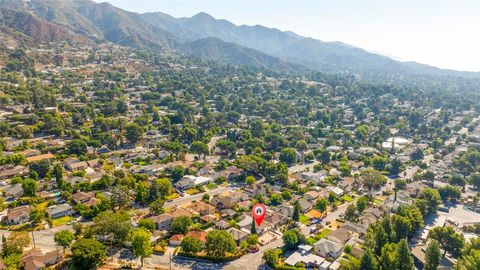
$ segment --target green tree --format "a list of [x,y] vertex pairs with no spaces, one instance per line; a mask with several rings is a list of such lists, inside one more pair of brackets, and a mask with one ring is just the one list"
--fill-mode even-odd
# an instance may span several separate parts
[[324,198],[320,198],[322,199],[317,200],[316,205],[316,209],[322,213],[325,213],[327,210],[327,200]]
[[460,255],[460,252],[464,245],[465,240],[462,234],[456,232],[454,228],[450,226],[444,227],[436,227],[430,230],[428,237],[437,241],[445,252],[445,255],[448,251],[451,255],[456,257]]
[[420,199],[424,199],[426,201],[427,205],[427,210],[426,208],[427,213],[431,213],[435,214],[437,212],[438,206],[441,202],[441,197],[438,191],[438,190],[431,188],[425,188],[420,192],[419,197]]
[[149,257],[152,255],[153,251],[151,243],[151,235],[150,231],[141,228],[134,230],[132,237],[132,247],[133,253],[135,256],[139,256],[141,259],[141,268],[143,267],[144,263],[144,259]]
[[146,183],[142,181],[136,184],[136,194],[135,201],[138,203],[143,204],[147,203],[149,194],[149,191]]
[[274,249],[267,249],[269,250],[265,250],[263,254],[263,258],[268,265],[273,268],[279,263],[279,258],[278,251]]
[[50,160],[46,159],[43,159],[43,160],[36,162],[34,162],[30,163],[28,167],[29,167],[30,171],[35,171],[38,175],[38,176],[41,180],[46,175],[50,168],[51,163]]
[[305,242],[306,240],[304,235],[299,231],[296,229],[292,229],[287,231],[283,234],[282,238],[286,248],[289,249],[294,249],[300,244],[306,243]]
[[85,141],[78,139],[73,139],[67,143],[66,148],[68,152],[68,153],[78,155],[78,156],[83,155],[87,152],[87,144]]
[[143,219],[138,222],[138,226],[139,228],[143,228],[151,232],[153,232],[155,230],[156,226],[155,222],[153,220],[149,219]]
[[163,199],[167,196],[171,194],[172,186],[170,179],[166,178],[161,178],[154,181],[153,181],[150,187],[149,194],[149,201],[151,202],[159,198]]
[[153,201],[153,202],[149,204],[149,209],[151,214],[155,215],[159,215],[165,212],[165,210],[163,206],[165,201],[162,199],[159,198]]
[[357,206],[357,210],[361,213],[365,210],[369,201],[369,199],[365,196],[360,197],[357,201],[356,206]]
[[245,183],[248,185],[250,185],[254,184],[256,180],[255,177],[251,176],[247,176],[245,179]]
[[252,219],[252,223],[250,231],[251,234],[257,234],[256,225],[255,221],[256,220]]
[[231,253],[235,252],[236,244],[234,238],[227,231],[223,230],[211,230],[207,235],[206,243],[205,247],[207,255],[212,257],[212,258],[217,260],[225,257],[226,253]]
[[71,249],[72,251],[72,260],[76,268],[76,269],[85,270],[95,269],[103,263],[103,261],[106,257],[106,249],[104,245],[96,240],[87,238],[82,238],[74,243],[73,244]]
[[185,234],[187,233],[189,228],[192,224],[192,221],[190,217],[186,216],[180,216],[174,218],[171,225],[171,230],[170,230],[172,234]]
[[376,170],[371,169],[367,169],[361,176],[361,182],[363,187],[368,190],[368,196],[371,197],[371,193],[372,191],[380,189],[382,186],[386,184],[386,179],[384,175],[380,172]]
[[54,173],[57,186],[61,190],[64,184],[63,175],[63,170],[61,165],[60,164],[56,164],[54,167]]
[[26,196],[33,197],[35,197],[38,189],[38,185],[37,181],[30,179],[26,179],[22,181],[22,188]]
[[365,125],[360,125],[356,127],[355,131],[355,135],[357,139],[362,140],[366,139],[368,135],[368,127]]
[[438,242],[435,240],[431,240],[427,247],[426,251],[425,252],[425,261],[424,270],[436,270],[440,263],[441,257],[440,248]]
[[125,207],[131,203],[129,192],[129,190],[127,186],[115,186],[110,190],[111,194],[110,198],[112,209],[118,208],[121,209]]
[[251,234],[247,236],[246,241],[250,246],[253,246],[258,244],[258,235],[254,234]]
[[279,160],[280,158],[280,161],[288,164],[292,164],[296,162],[297,162],[296,151],[294,148],[285,148],[281,150]]
[[24,249],[30,244],[30,238],[27,231],[12,231],[6,240],[7,241],[3,241],[3,255],[6,256],[18,254],[22,254]]
[[295,221],[299,221],[301,213],[301,210],[299,201],[297,200],[296,202],[295,200],[293,213],[292,215],[292,219]]
[[351,221],[355,221],[357,217],[356,216],[356,208],[353,204],[349,204],[345,212],[345,219]]
[[374,255],[370,249],[367,249],[363,255],[362,256],[360,261],[360,265],[359,270],[378,270],[377,262]]
[[202,244],[199,239],[189,236],[187,236],[182,239],[180,246],[183,252],[184,252],[188,254],[194,254],[201,251],[202,249]]
[[57,245],[62,247],[63,249],[63,253],[65,253],[65,249],[69,247],[71,247],[70,246],[75,238],[74,234],[67,230],[61,230],[63,231],[56,232],[54,235],[54,240]]
[[471,240],[462,251],[462,255],[457,261],[454,268],[456,270],[475,270],[480,269],[480,237],[475,237],[477,238],[471,239]]
[[418,160],[422,160],[424,157],[423,149],[422,151],[420,148],[416,148],[410,155],[410,158],[415,161]]
[[480,173],[474,173],[476,174],[472,174],[469,178],[469,183],[475,187],[473,188],[477,188],[476,189],[480,187]]
[[331,206],[334,205],[337,199],[336,194],[334,192],[330,192],[328,197],[328,201]]
[[383,246],[381,250],[381,255],[379,259],[379,263],[381,267],[381,269],[397,269],[398,260],[397,245],[394,243],[388,243]]
[[438,191],[442,200],[445,201],[455,201],[460,199],[461,197],[461,192],[460,188],[454,186],[448,185],[438,188]]
[[196,154],[200,156],[200,157],[202,156],[204,157],[209,154],[209,152],[208,145],[204,143],[199,141],[196,141],[191,144],[190,149],[191,152]]
[[131,143],[135,143],[142,139],[144,131],[142,128],[142,127],[135,123],[129,123],[125,128],[126,132],[125,136],[129,142],[130,141]]
[[236,153],[237,149],[236,144],[233,142],[229,140],[220,140],[216,142],[216,148],[220,149],[221,155],[225,157],[234,157]]
[[29,216],[29,219],[33,226],[35,226],[38,224],[39,224],[44,221],[47,217],[45,210],[36,208],[33,210],[32,210]]
[[395,240],[393,241],[397,242],[408,237],[411,234],[412,230],[412,224],[410,220],[406,217],[405,217],[398,215],[394,215],[391,220],[395,234]]
[[399,270],[411,270],[415,269],[413,257],[408,246],[408,243],[406,239],[401,239],[403,240],[400,240],[397,246],[398,261],[397,268]]
[[94,230],[96,234],[103,237],[107,239],[114,244],[121,244],[125,242],[128,238],[132,229],[131,219],[128,212],[123,211],[113,212],[109,210],[99,214],[98,216],[94,218]]

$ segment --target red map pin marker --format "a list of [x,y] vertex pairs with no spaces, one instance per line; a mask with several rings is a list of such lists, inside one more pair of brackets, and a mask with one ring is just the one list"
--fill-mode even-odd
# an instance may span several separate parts
[[254,219],[257,226],[260,226],[265,216],[266,212],[266,207],[262,204],[258,203],[252,207],[252,215]]

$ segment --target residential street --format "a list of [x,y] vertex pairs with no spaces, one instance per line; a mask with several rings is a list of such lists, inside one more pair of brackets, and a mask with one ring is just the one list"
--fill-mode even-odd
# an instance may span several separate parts
[[[70,225],[65,225],[61,226],[55,227],[54,228],[37,231],[34,232],[34,235],[36,247],[48,250],[54,250],[56,246],[54,240],[54,236],[56,232],[63,230],[69,230],[73,231],[72,226]],[[11,232],[6,230],[0,230],[0,234],[4,235],[5,237],[9,236]],[[32,232],[29,232],[30,237],[32,236]],[[31,246],[33,247],[33,241]],[[1,242],[0,245],[1,247]]]
[[262,262],[262,258],[264,251],[268,249],[277,248],[283,246],[283,240],[280,238],[264,246],[261,246],[259,252],[254,253],[250,253],[241,257],[241,258],[233,261],[224,266],[222,269],[233,270],[250,270],[257,269],[261,266]]

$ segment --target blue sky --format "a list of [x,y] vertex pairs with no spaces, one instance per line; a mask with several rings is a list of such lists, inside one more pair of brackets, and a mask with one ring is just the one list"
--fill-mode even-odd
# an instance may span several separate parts
[[305,36],[313,37],[325,41],[339,41],[406,61],[415,61],[444,68],[471,71],[480,71],[480,1],[436,1],[426,0],[420,1],[398,0],[370,1],[348,0],[241,0],[103,0],[123,9],[140,13],[158,11],[177,17],[189,17],[199,12],[206,12],[219,19],[226,19],[238,25],[253,25],[258,24],[283,30],[289,30]]

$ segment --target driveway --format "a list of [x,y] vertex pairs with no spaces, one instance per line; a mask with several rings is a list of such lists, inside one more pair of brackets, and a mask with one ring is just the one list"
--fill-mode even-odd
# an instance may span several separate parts
[[264,251],[269,249],[276,248],[283,246],[283,239],[278,239],[266,245],[260,247],[259,252],[255,253],[249,253],[234,261],[228,263],[221,269],[232,270],[250,270],[259,269],[263,262],[263,259],[262,259]]

